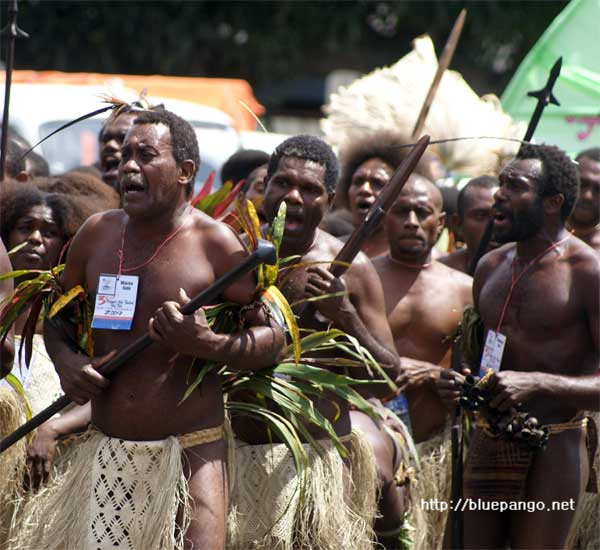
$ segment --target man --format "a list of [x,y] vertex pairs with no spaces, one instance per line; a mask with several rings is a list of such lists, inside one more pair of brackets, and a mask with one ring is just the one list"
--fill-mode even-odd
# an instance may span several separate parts
[[[336,196],[336,203],[339,207],[347,209],[351,212],[355,227],[362,224],[370,208],[385,185],[389,182],[395,171],[406,155],[406,151],[400,147],[406,142],[398,135],[388,131],[381,131],[367,136],[361,140],[354,141],[341,151],[342,167],[340,180],[337,187]],[[368,239],[363,248],[363,253],[372,258],[388,252],[388,242],[382,227]]]
[[574,234],[597,251],[600,252],[600,147],[582,151],[577,157],[580,186],[579,196],[568,223]]
[[121,159],[121,149],[125,137],[139,111],[139,107],[132,105],[126,105],[118,114],[112,113],[103,126],[98,136],[99,144],[99,164],[102,180],[113,188],[118,192],[119,188],[118,170]]
[[[302,329],[326,330],[331,325],[356,338],[395,379],[400,372],[397,357],[393,351],[393,340],[384,313],[384,301],[381,286],[371,263],[364,254],[360,253],[342,278],[335,277],[321,265],[305,266],[311,262],[327,262],[332,261],[343,246],[341,242],[318,228],[323,216],[333,199],[337,172],[337,160],[331,148],[318,138],[310,136],[295,136],[278,145],[269,162],[264,207],[268,220],[273,220],[282,202],[286,203],[287,210],[280,257],[296,257],[294,263],[299,264],[283,284],[281,290],[290,303],[335,292],[344,294],[316,301],[313,308],[295,309]],[[237,437],[251,445],[242,445],[237,451],[243,455],[236,462],[247,470],[236,474],[242,479],[255,479],[260,471],[270,472],[258,494],[242,493],[243,483],[234,489],[233,502],[242,504],[241,516],[246,518],[248,527],[245,532],[238,533],[232,548],[246,550],[255,538],[259,540],[258,548],[287,547],[293,536],[303,537],[309,547],[315,550],[323,548],[370,548],[369,534],[371,529],[369,511],[356,506],[356,495],[374,503],[375,486],[368,495],[360,479],[356,477],[349,510],[341,493],[343,472],[336,450],[321,441],[327,451],[321,459],[315,454],[311,454],[311,486],[318,488],[304,497],[310,502],[315,502],[314,511],[319,517],[310,517],[308,533],[298,528],[276,535],[268,532],[274,522],[281,526],[294,525],[302,514],[294,500],[281,497],[290,482],[281,480],[281,475],[294,467],[280,462],[276,468],[270,466],[277,452],[277,445],[269,445],[273,438],[253,424],[233,423]],[[352,433],[348,402],[325,393],[315,406],[328,419],[342,440],[346,441]],[[360,441],[353,439],[350,448],[354,473],[360,472]],[[282,504],[269,517],[263,517],[264,502],[277,501]],[[311,426],[305,427],[314,439],[325,440],[326,434]],[[368,374],[352,370],[351,375],[362,377]],[[327,502],[318,499],[327,496]]]
[[[457,199],[457,212],[453,216],[453,226],[460,234],[464,240],[465,246],[440,259],[441,263],[467,274],[475,254],[478,252],[479,245],[491,216],[493,201],[493,196],[498,187],[498,179],[490,176],[481,176],[472,179],[459,191]],[[493,248],[496,243],[492,241],[487,251]]]
[[[588,478],[589,467],[586,446],[586,421],[582,419],[582,410],[600,410],[599,345],[599,293],[600,261],[592,249],[566,231],[565,223],[576,201],[578,182],[575,164],[557,147],[524,145],[517,156],[502,171],[494,205],[495,235],[499,242],[510,243],[487,254],[478,265],[474,280],[474,300],[487,332],[487,341],[504,351],[485,363],[495,371],[488,386],[493,397],[490,406],[504,413],[528,412],[551,433],[544,451],[537,451],[516,440],[492,436],[487,419],[482,418],[471,439],[465,474],[465,497],[488,503],[492,501],[542,503],[542,509],[530,510],[494,511],[489,508],[465,510],[465,548],[563,548]],[[443,391],[452,393],[452,377],[448,376],[439,382]],[[552,510],[553,502],[568,503],[559,509]]]
[[261,223],[266,223],[267,219],[264,210],[264,203],[265,181],[267,174],[268,163],[259,166],[249,173],[241,189],[241,195],[243,200],[250,200],[254,205]]
[[[416,506],[421,507],[421,499],[447,499],[447,479],[446,464],[448,439],[445,429],[447,425],[448,413],[437,393],[435,383],[442,369],[450,365],[451,336],[457,328],[464,307],[471,302],[471,278],[432,259],[432,249],[444,225],[445,215],[442,211],[442,197],[438,188],[426,178],[412,174],[385,218],[385,230],[389,244],[389,253],[374,260],[374,265],[381,279],[385,297],[387,318],[393,334],[396,349],[402,360],[403,371],[408,377],[406,395],[413,438],[417,444],[422,466],[419,478],[428,481],[416,485]],[[416,533],[416,549],[440,548],[444,531],[445,514],[431,510],[426,513],[427,529]]]
[[[202,309],[190,316],[182,316],[179,306],[239,263],[245,256],[244,248],[230,229],[188,206],[199,155],[194,131],[188,123],[168,111],[145,111],[137,114],[123,144],[119,173],[123,209],[93,215],[78,232],[70,248],[62,281],[67,290],[77,285],[85,286],[96,301],[93,326],[121,326],[123,330],[93,330],[96,356],[93,360],[72,351],[65,335],[46,322],[45,331],[47,349],[56,364],[64,391],[79,405],[92,400],[92,431],[66,488],[74,492],[67,497],[82,521],[71,522],[65,509],[34,541],[33,547],[83,548],[82,540],[91,548],[143,548],[182,547],[183,540],[195,548],[224,549],[227,484],[225,470],[226,446],[223,440],[223,399],[218,375],[211,371],[187,400],[181,402],[196,361],[209,360],[227,364],[234,369],[255,369],[275,362],[283,342],[282,332],[269,327],[258,310],[252,307],[245,318],[251,327],[231,335],[215,334],[209,329]],[[128,361],[109,381],[95,370],[117,350],[129,345],[148,330],[155,344]],[[222,299],[248,305],[253,300],[256,285],[250,274],[224,291]],[[119,291],[122,306],[115,302],[109,312],[101,306]],[[180,479],[188,477],[189,498],[187,502]],[[118,309],[131,304],[131,314],[119,316]],[[182,505],[175,530],[178,501]],[[62,534],[59,541],[52,538],[58,529]],[[137,292],[127,290],[137,284]]]

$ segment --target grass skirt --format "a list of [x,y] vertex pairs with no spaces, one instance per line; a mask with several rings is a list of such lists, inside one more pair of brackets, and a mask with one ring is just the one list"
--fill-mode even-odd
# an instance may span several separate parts
[[374,534],[372,528],[376,510],[376,473],[375,458],[368,442],[357,432],[353,432],[351,438],[350,470],[351,474],[350,499],[344,499],[344,462],[331,442],[320,441],[323,450],[321,455],[305,444],[309,459],[303,480],[297,475],[291,454],[283,444],[248,445],[238,441],[235,460],[236,470],[231,490],[231,504],[228,525],[228,550],[367,550],[373,547]]
[[180,503],[187,503],[187,482],[183,473],[181,445],[175,437],[150,442],[128,441],[108,437],[95,430],[89,430],[83,437],[73,455],[70,467],[64,477],[52,483],[25,505],[16,533],[11,541],[10,550],[109,550],[138,550],[142,549],[171,550],[183,548],[183,534],[186,522],[179,531],[175,529],[175,519]]
[[448,428],[442,432],[423,442],[416,445],[420,461],[420,469],[417,473],[416,481],[411,487],[413,504],[410,514],[411,523],[415,526],[413,550],[438,550],[442,547],[448,512],[430,507],[424,510],[423,501],[439,501],[449,502],[451,486],[451,447],[450,432]]
[[[26,441],[25,437],[5,451],[0,457],[0,549],[4,549],[15,518],[15,513],[24,495],[23,486],[26,464]],[[0,438],[4,438],[19,427],[25,417],[25,410],[22,398],[10,388],[0,387]]]

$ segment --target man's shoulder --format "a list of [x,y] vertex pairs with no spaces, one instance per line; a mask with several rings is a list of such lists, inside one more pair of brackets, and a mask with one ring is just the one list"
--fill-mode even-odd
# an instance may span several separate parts
[[579,276],[586,278],[591,277],[597,282],[600,275],[600,254],[584,242],[577,238],[572,238],[571,244],[569,248],[568,255],[569,262],[572,268],[574,276]]
[[435,270],[435,276],[442,277],[453,285],[464,287],[462,286],[471,286],[472,282],[472,277],[463,272],[449,266],[440,261],[434,260],[431,265]]
[[465,273],[465,269],[468,256],[466,248],[462,248],[457,250],[456,250],[449,254],[438,259],[437,261],[442,264],[460,272]]
[[217,242],[222,241],[225,243],[231,241],[240,241],[240,239],[229,225],[217,220],[198,210],[194,209],[192,212],[193,220],[193,227],[198,237],[209,242]]
[[313,254],[309,251],[307,254],[311,255],[318,255],[320,260],[327,261],[334,258],[344,246],[344,242],[323,230],[318,228],[318,233],[316,237],[316,245],[314,248],[315,253]]
[[79,239],[83,235],[86,239],[96,234],[100,234],[105,235],[109,232],[122,225],[126,216],[122,209],[113,209],[92,214],[82,225],[77,232]]

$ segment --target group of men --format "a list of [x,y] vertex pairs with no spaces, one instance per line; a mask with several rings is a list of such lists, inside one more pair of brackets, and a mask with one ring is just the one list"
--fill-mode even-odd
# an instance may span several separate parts
[[[533,512],[468,509],[465,513],[464,548],[563,548],[590,475],[587,437],[592,428],[582,412],[600,410],[599,341],[600,162],[597,149],[579,155],[578,166],[556,147],[524,145],[497,177],[475,177],[459,194],[455,225],[467,246],[438,261],[433,249],[446,223],[441,194],[423,165],[407,181],[378,232],[341,278],[326,269],[344,243],[319,227],[334,201],[350,209],[353,224],[359,224],[404,157],[389,136],[380,136],[385,147],[362,146],[342,157],[342,177],[334,151],[318,137],[296,135],[279,145],[270,157],[252,170],[245,191],[255,190],[266,225],[273,221],[282,203],[287,207],[280,255],[302,266],[280,284],[288,303],[315,297],[314,307],[297,309],[299,327],[311,330],[339,329],[357,340],[401,388],[407,403],[409,428],[424,463],[435,465],[447,450],[449,413],[458,401],[465,374],[449,369],[452,338],[466,305],[475,304],[488,340],[499,348],[488,385],[493,407],[501,412],[527,411],[551,431],[546,448],[535,452],[493,436],[482,422],[477,423],[465,466],[465,495],[472,499],[542,501],[548,509]],[[166,110],[138,110],[116,116],[103,128],[101,162],[105,182],[120,189],[122,208],[90,216],[71,242],[62,279],[65,291],[82,284],[96,308],[102,285],[121,285],[132,304],[130,325],[123,330],[94,329],[94,359],[72,351],[71,335],[49,322],[44,327],[46,345],[66,394],[81,406],[91,401],[91,427],[77,454],[83,464],[61,488],[79,514],[54,512],[33,538],[30,548],[169,548],[224,549],[227,543],[228,489],[237,481],[228,478],[224,402],[219,375],[210,371],[189,398],[182,402],[195,360],[227,364],[230,370],[252,372],[277,363],[287,345],[284,331],[256,301],[254,276],[248,275],[225,290],[221,299],[245,306],[243,326],[234,334],[213,333],[202,310],[183,316],[181,306],[240,262],[248,252],[231,229],[189,206],[200,155],[192,127]],[[349,403],[326,392],[314,405],[352,453],[351,431],[362,431],[376,462],[379,513],[367,527],[342,533],[346,526],[369,521],[351,504],[352,460],[341,464],[342,491],[329,506],[348,519],[332,538],[321,540],[317,531],[311,548],[371,548],[373,524],[380,543],[391,550],[407,516],[405,490],[421,496],[429,476],[437,476],[435,497],[449,499],[441,485],[449,472],[423,468],[411,485],[397,483],[399,444],[385,424],[351,409]],[[129,361],[109,381],[96,369],[148,330],[155,344]],[[414,536],[418,549],[449,547],[449,529],[444,543],[444,513],[428,513]],[[233,423],[233,435],[247,450],[273,444],[273,434],[242,418]],[[494,224],[493,238],[472,279],[467,273],[490,218]],[[395,396],[378,384],[363,392],[368,399],[394,402]],[[552,502],[574,501],[572,509],[551,511]],[[307,435],[322,441],[326,434],[308,424]],[[240,550],[264,547],[250,536]],[[293,530],[281,548],[296,548]],[[348,541],[348,533],[360,533],[363,540]],[[424,505],[413,497],[412,509]]]

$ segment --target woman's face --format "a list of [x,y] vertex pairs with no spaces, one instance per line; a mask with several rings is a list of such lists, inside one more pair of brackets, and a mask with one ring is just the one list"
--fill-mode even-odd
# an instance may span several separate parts
[[25,214],[18,218],[13,228],[9,234],[9,240],[7,248],[9,251],[22,244],[27,243],[10,257],[13,269],[48,269],[57,264],[65,238],[64,234],[56,222],[51,208],[46,205],[37,205],[30,208]]

